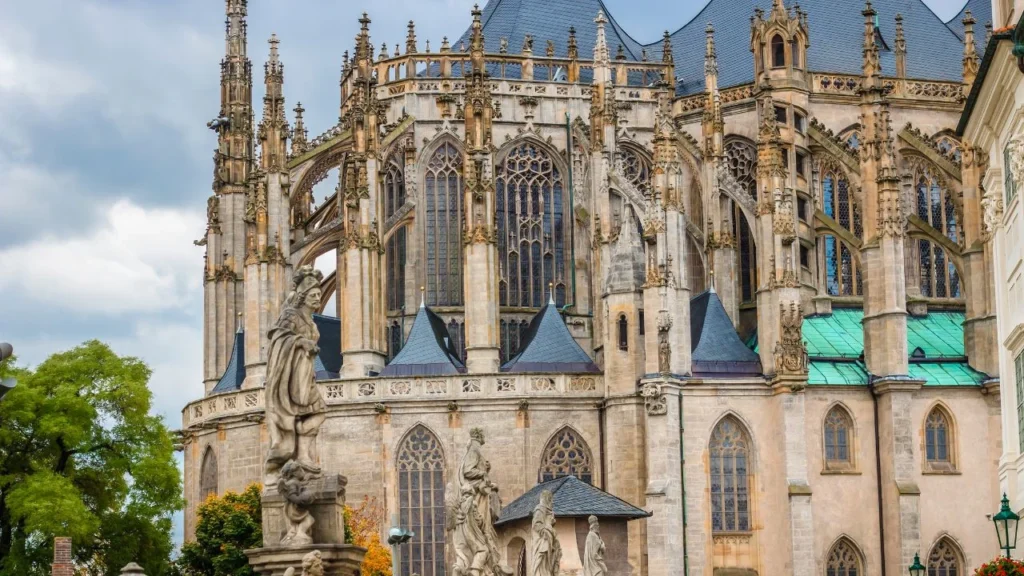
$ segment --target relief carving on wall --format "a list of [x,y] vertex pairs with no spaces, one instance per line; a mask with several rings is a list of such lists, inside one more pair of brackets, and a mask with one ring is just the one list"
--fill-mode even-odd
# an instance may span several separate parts
[[780,320],[782,331],[781,338],[776,344],[774,352],[776,375],[802,375],[807,373],[808,359],[807,351],[802,339],[802,323],[803,319],[802,310],[798,302],[790,301],[788,306],[784,303],[780,303]]

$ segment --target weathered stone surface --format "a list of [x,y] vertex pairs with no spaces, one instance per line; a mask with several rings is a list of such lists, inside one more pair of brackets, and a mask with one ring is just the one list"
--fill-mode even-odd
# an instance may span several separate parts
[[315,551],[319,552],[323,570],[323,576],[358,576],[366,550],[353,545],[337,544],[318,544],[313,546],[303,547],[267,547],[245,551],[255,572],[260,576],[285,576],[289,568],[298,574],[302,574],[303,561],[309,553]]
[[[311,495],[311,502],[307,508],[313,520],[311,535],[313,544],[344,544],[344,533],[343,510],[345,503],[345,488],[348,480],[343,476],[335,474],[323,476],[310,482],[308,487]],[[270,547],[281,546],[283,537],[288,533],[290,525],[285,512],[287,502],[284,496],[278,492],[277,487],[267,487],[262,498],[264,545]]]

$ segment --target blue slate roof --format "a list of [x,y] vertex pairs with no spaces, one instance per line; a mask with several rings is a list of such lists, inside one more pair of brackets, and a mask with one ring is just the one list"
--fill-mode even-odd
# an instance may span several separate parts
[[758,375],[763,372],[759,356],[741,341],[716,292],[711,288],[690,300],[690,320],[693,376],[708,378],[744,375]]
[[548,304],[532,319],[525,336],[521,351],[500,368],[504,372],[517,372],[521,373],[544,372],[596,373],[600,371],[590,357],[578,344],[572,336],[561,317],[554,302],[550,300]]
[[210,395],[220,394],[240,390],[246,374],[244,355],[244,332],[240,327],[236,332],[233,345],[232,352],[225,370],[219,381],[211,391]]
[[949,20],[946,24],[962,41],[964,37],[964,29],[963,20],[968,9],[976,21],[974,27],[975,41],[977,53],[980,59],[984,54],[986,49],[985,41],[986,33],[985,25],[992,23],[992,5],[991,0],[968,0],[956,16]]
[[495,524],[499,525],[531,517],[539,501],[542,490],[550,490],[553,495],[553,512],[556,517],[586,517],[592,515],[602,518],[623,518],[628,520],[649,517],[651,514],[591,485],[584,482],[573,476],[567,476],[539,484],[505,507]]
[[[621,43],[629,60],[639,60],[641,51],[646,47],[651,61],[661,61],[661,38],[645,45],[638,42],[622,29],[600,0],[490,0],[484,8],[483,18],[486,52],[497,53],[501,37],[509,38],[509,52],[519,53],[525,33],[534,35],[534,55],[544,55],[547,40],[553,40],[557,57],[566,57],[569,26],[576,27],[580,58],[591,58],[596,38],[595,18],[598,10],[604,10],[609,21],[606,31],[609,50],[613,56]],[[704,91],[705,26],[710,23],[714,26],[719,70],[719,87],[726,88],[753,82],[753,57],[751,53],[749,20],[757,6],[770,13],[771,0],[711,0],[697,16],[671,34],[676,73],[683,81],[676,86],[680,96]],[[962,41],[955,30],[959,26],[962,35],[962,24],[945,23],[920,0],[874,0],[873,5],[878,14],[879,29],[884,43],[892,48],[895,40],[895,14],[902,13],[907,47],[907,74],[910,78],[953,81],[962,80]],[[799,5],[807,12],[810,38],[807,60],[810,71],[860,74],[862,69],[863,21],[864,2],[857,0],[800,0]],[[991,8],[985,8],[986,0],[970,0],[969,5],[977,20],[976,34],[983,43],[985,22],[991,19]],[[882,50],[881,55],[883,74],[892,75],[895,71],[895,59],[892,51]],[[470,38],[468,29],[462,39]]]
[[422,303],[421,304],[407,340],[397,355],[380,373],[380,377],[421,376],[455,374],[465,372],[465,367],[461,361],[452,343],[444,321]]

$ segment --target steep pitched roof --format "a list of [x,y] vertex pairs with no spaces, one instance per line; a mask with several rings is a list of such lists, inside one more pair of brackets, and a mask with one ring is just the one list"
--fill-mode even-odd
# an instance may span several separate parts
[[763,373],[759,357],[741,341],[716,292],[712,288],[694,297],[690,303],[690,320],[693,376],[711,378],[735,375],[753,375]]
[[985,39],[986,35],[985,24],[991,24],[993,19],[992,10],[992,4],[991,0],[968,0],[957,15],[945,23],[962,41],[964,37],[964,27],[963,22],[967,11],[971,12],[973,17],[976,21],[974,28],[975,40],[977,53],[980,59],[984,54],[986,49]]
[[550,372],[595,373],[601,371],[592,360],[573,338],[561,317],[553,300],[549,300],[548,304],[534,316],[526,333],[521,351],[500,368],[505,372]]
[[381,377],[440,375],[465,372],[465,367],[455,351],[444,321],[421,302],[420,307],[407,340],[398,354],[380,373]]
[[592,515],[602,518],[624,518],[628,520],[649,517],[651,514],[572,476],[567,476],[538,484],[505,507],[495,525],[499,525],[531,517],[539,501],[541,493],[545,490],[550,490],[553,495],[553,512],[556,517],[586,517]]
[[240,390],[246,375],[244,355],[244,332],[240,327],[236,332],[230,358],[224,372],[215,387],[211,390],[210,395],[220,394]]

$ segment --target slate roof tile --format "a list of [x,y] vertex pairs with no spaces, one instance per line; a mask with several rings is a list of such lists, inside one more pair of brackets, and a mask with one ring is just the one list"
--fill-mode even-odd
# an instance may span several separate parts
[[589,356],[578,344],[572,336],[552,300],[534,316],[527,330],[521,351],[500,368],[504,372],[518,372],[522,373],[541,372],[596,373],[600,371]]
[[591,485],[584,482],[573,476],[566,476],[538,484],[518,498],[503,508],[496,525],[499,525],[531,517],[539,501],[542,490],[550,490],[553,494],[553,510],[556,518],[597,516],[599,518],[613,517],[617,518],[634,519],[649,517],[651,514]]
[[396,356],[379,374],[383,377],[440,375],[463,373],[466,369],[455,351],[444,321],[426,306],[422,302],[406,342]]

